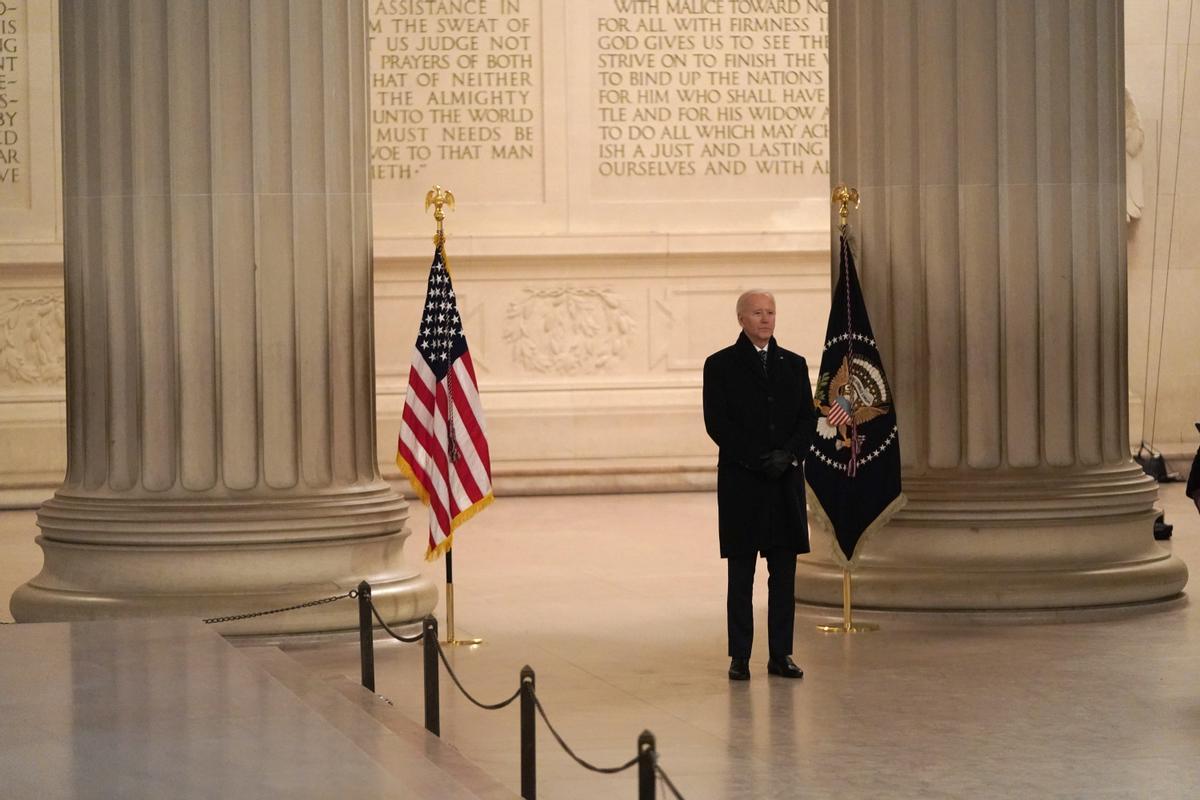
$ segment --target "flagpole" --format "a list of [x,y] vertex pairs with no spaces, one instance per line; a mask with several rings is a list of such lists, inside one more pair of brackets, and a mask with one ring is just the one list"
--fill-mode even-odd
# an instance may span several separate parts
[[825,625],[817,625],[819,630],[831,633],[851,633],[870,632],[879,630],[879,625],[872,623],[854,622],[852,616],[852,581],[851,572],[847,567],[843,572],[843,620],[841,624]]
[[[816,626],[819,630],[831,633],[853,633],[877,631],[880,625],[872,623],[854,623],[852,615],[852,578],[850,568],[844,567],[842,577],[843,619],[841,624]],[[861,201],[857,189],[840,184],[833,191],[831,200],[838,208],[840,237],[844,247],[844,240],[847,232],[849,211],[852,204],[857,209]],[[852,440],[856,434],[852,429],[851,435]],[[847,279],[847,291],[850,284]]]
[[454,591],[453,576],[452,549],[445,552],[447,627],[447,637],[443,643],[448,645],[461,646],[477,646],[485,641],[481,638],[471,637],[464,639],[456,639],[455,632]]
[[[453,566],[452,548],[445,551],[446,615],[447,620],[446,631],[447,637],[443,643],[454,646],[476,646],[484,643],[482,638],[457,639],[455,633]],[[452,209],[454,205],[454,194],[439,185],[435,185],[426,195],[425,204],[426,211],[432,205],[434,209],[434,217],[437,227],[433,240],[436,248],[440,247],[443,251],[443,260],[445,245],[444,222],[445,217],[444,206],[449,205]]]

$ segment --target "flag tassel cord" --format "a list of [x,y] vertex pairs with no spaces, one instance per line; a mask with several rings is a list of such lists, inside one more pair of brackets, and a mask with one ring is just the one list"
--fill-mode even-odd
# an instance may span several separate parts
[[[847,236],[849,211],[851,204],[857,209],[860,199],[857,190],[851,187],[839,186],[834,191],[832,199],[838,204],[840,248],[844,251],[849,246]],[[856,476],[858,463],[858,423],[852,418],[849,424],[850,434],[850,451],[847,466],[847,476],[852,477]],[[853,363],[854,346],[852,308],[850,290],[850,282],[846,279],[845,284],[847,332],[849,336],[847,342],[847,356],[849,363]],[[846,254],[842,253],[839,261],[844,262]]]

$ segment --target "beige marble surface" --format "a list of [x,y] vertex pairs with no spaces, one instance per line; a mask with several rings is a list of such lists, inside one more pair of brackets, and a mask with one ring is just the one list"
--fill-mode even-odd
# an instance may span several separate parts
[[[504,498],[461,530],[455,561],[458,634],[481,634],[488,642],[478,649],[453,651],[449,658],[473,692],[490,702],[513,691],[522,663],[536,668],[539,693],[554,724],[583,757],[607,765],[632,757],[638,732],[647,727],[657,735],[662,765],[687,798],[1192,798],[1200,795],[1200,696],[1195,685],[1200,661],[1200,613],[1186,600],[1158,613],[1075,623],[1066,615],[1026,615],[1022,624],[987,624],[988,616],[884,616],[880,633],[848,638],[819,634],[812,626],[824,613],[801,609],[796,627],[796,656],[807,676],[795,684],[767,677],[757,648],[750,683],[731,685],[724,676],[723,566],[716,556],[715,503],[710,493],[594,497]],[[443,736],[465,756],[514,789],[518,786],[517,711],[481,712],[456,695],[443,674]],[[566,759],[543,728],[539,733],[539,797],[577,800],[636,796],[633,777],[588,775]],[[378,690],[413,720],[421,720],[420,653],[415,647],[382,646],[378,654]],[[0,513],[0,595],[4,596],[37,568],[38,551],[31,543],[32,513]],[[1200,564],[1200,517],[1176,484],[1163,486],[1162,502],[1176,529],[1172,549]],[[288,648],[288,653],[319,675],[357,677],[357,648],[348,644]],[[765,575],[760,574],[756,595],[759,632],[765,622]],[[432,578],[440,575],[441,563],[425,568]]]
[[353,786],[355,795],[370,798],[435,797],[448,795],[412,791],[322,717],[198,621],[127,620],[114,622],[22,624],[0,630],[0,719],[0,796],[7,798],[200,798],[231,797],[330,798]]

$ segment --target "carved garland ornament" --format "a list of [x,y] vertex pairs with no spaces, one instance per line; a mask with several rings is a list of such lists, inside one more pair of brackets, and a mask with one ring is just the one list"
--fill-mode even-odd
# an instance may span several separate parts
[[513,347],[513,360],[527,369],[538,372],[572,374],[601,370],[619,358],[629,346],[636,325],[632,317],[622,306],[620,299],[610,291],[597,289],[555,288],[551,289],[527,289],[525,298],[509,303],[504,337]]
[[65,344],[64,303],[61,296],[43,295],[24,298],[9,298],[0,302],[0,370],[12,380],[33,384],[59,384],[65,379]]

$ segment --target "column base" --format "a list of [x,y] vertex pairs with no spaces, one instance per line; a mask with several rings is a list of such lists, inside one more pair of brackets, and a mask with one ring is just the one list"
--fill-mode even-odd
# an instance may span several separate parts
[[[371,584],[374,604],[388,624],[419,620],[436,606],[437,588],[427,577],[405,563],[403,548],[409,532],[404,524],[408,506],[390,489],[375,487],[332,497],[197,503],[181,508],[168,504],[73,498],[61,495],[48,502],[38,515],[43,534],[36,540],[45,553],[43,571],[15,592],[9,606],[19,622],[76,621],[123,617],[170,617],[215,618],[288,607],[347,593],[364,580]],[[357,602],[347,598],[318,606],[217,624],[220,633],[232,635],[278,635],[338,632],[358,627]],[[290,542],[282,533],[291,527]]]
[[[1090,608],[1152,602],[1177,597],[1187,584],[1188,570],[1183,561],[1153,539],[1154,502],[1158,486],[1132,463],[1070,473],[1048,471],[1037,475],[933,476],[906,480],[907,506],[886,526],[862,541],[853,569],[853,606],[860,609],[946,611]],[[835,555],[832,533],[815,521],[811,531],[812,552],[799,558],[796,581],[796,600],[802,603],[841,606],[843,564]]]
[[[270,552],[246,553],[243,549],[197,548],[168,548],[155,552],[50,543],[37,537],[49,561],[66,570],[90,562],[103,572],[103,585],[87,589],[66,589],[45,570],[14,593],[9,604],[16,622],[80,621],[115,618],[173,617],[214,618],[289,607],[349,592],[363,579],[372,585],[372,602],[389,625],[418,621],[437,606],[437,588],[430,580],[413,570],[379,561],[377,556],[394,545],[383,541],[339,545],[340,554],[329,548],[272,548]],[[358,610],[355,600],[344,599],[322,605],[215,625],[223,635],[280,635],[326,633],[357,630]],[[234,566],[237,572],[272,571],[278,576],[272,583],[249,583],[240,591],[171,591],[171,586],[144,586],[145,591],[121,590],[123,584],[145,584],[139,575],[171,573],[173,562],[186,561],[190,570],[201,564]],[[287,573],[301,561],[325,559],[342,562],[347,569],[354,564],[372,564],[369,569],[343,571],[340,575],[313,582],[287,581]],[[403,543],[403,536],[393,536],[396,549]],[[121,557],[119,565],[112,564],[112,555]]]

